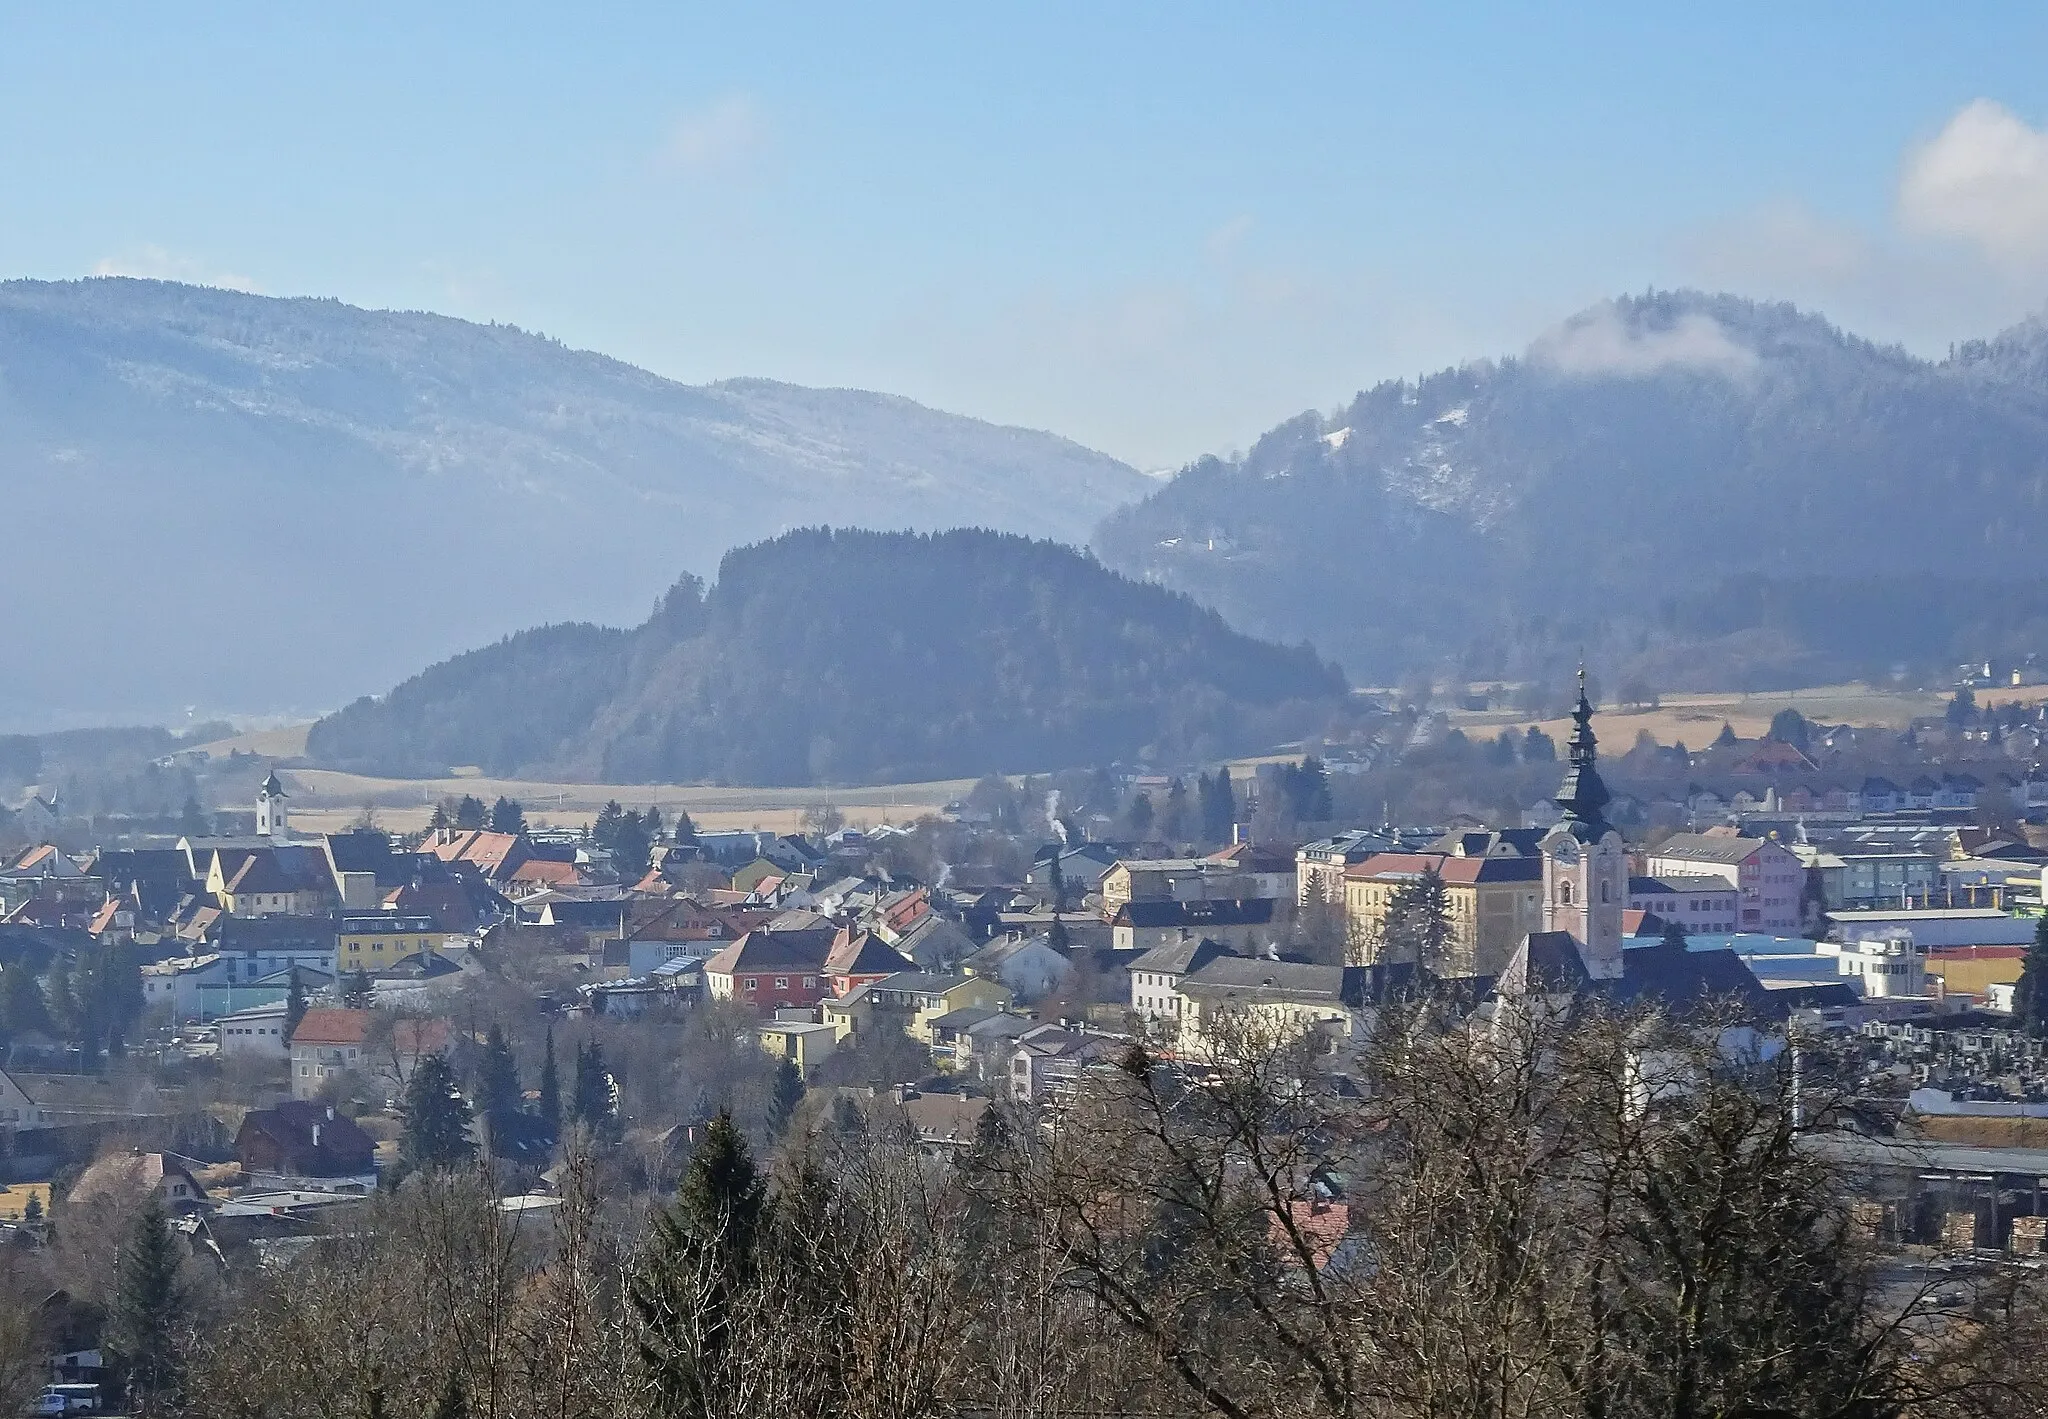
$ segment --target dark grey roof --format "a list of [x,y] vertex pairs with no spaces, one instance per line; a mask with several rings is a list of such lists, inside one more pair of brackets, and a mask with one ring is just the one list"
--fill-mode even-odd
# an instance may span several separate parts
[[1173,975],[1185,975],[1201,969],[1218,958],[1237,955],[1228,947],[1205,937],[1164,944],[1140,955],[1126,966],[1126,970]]
[[968,1026],[966,1032],[977,1040],[1018,1037],[1037,1027],[1038,1023],[1025,1017],[1006,1013],[995,1013],[984,1019]]
[[1725,878],[1709,874],[1667,874],[1658,876],[1630,876],[1628,890],[1633,895],[1674,894],[1692,892],[1734,892],[1737,887]]
[[1344,967],[1228,956],[1214,959],[1181,982],[1181,991],[1265,991],[1299,997],[1325,998],[1334,1002],[1342,998]]
[[948,1012],[930,1021],[930,1028],[935,1031],[940,1029],[966,1031],[1001,1012],[975,1007],[966,1007]]
[[1457,831],[1446,833],[1425,850],[1468,857],[1503,856],[1533,857],[1539,854],[1541,840],[1547,830],[1535,828],[1505,828],[1479,831]]
[[1648,853],[1651,858],[1673,858],[1721,863],[1732,865],[1740,863],[1764,844],[1765,839],[1705,834],[1676,834]]
[[1498,993],[1507,996],[1538,994],[1577,994],[1593,983],[1584,965],[1576,940],[1566,931],[1547,931],[1528,934],[1495,982]]
[[1112,924],[1137,928],[1170,928],[1183,927],[1194,930],[1210,927],[1260,925],[1269,924],[1273,919],[1275,903],[1272,899],[1257,899],[1192,901],[1154,900],[1127,902],[1118,912]]
[[1609,986],[1609,992],[1616,1000],[1651,1002],[1681,1011],[1689,1006],[1723,1000],[1780,1014],[1784,1007],[1774,1002],[1771,993],[1762,986],[1745,961],[1732,950],[1694,951],[1660,943],[1623,950],[1623,978]]

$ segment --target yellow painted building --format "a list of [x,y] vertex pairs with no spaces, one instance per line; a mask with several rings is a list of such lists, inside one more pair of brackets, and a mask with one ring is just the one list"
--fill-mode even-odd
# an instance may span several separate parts
[[1443,881],[1457,956],[1452,969],[1486,975],[1500,971],[1528,933],[1541,930],[1541,859],[1533,856],[1465,857],[1441,853],[1392,853],[1376,855],[1345,870],[1344,898],[1348,955],[1354,964],[1374,964],[1396,894],[1433,867]]
[[389,969],[408,956],[437,951],[448,938],[430,917],[413,917],[381,912],[342,917],[337,942],[337,968],[344,974],[360,969],[373,974]]
[[756,1025],[757,1037],[763,1049],[776,1057],[790,1059],[806,1077],[835,1050],[838,1042],[838,1035],[833,1025],[825,1023],[773,1021]]

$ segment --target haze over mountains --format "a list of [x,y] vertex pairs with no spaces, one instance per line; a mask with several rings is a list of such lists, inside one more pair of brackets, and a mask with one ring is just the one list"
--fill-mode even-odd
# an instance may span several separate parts
[[1322,727],[1343,702],[1344,679],[1307,649],[1268,645],[1240,635],[1184,596],[1121,578],[1070,547],[977,530],[925,535],[807,529],[728,554],[708,595],[694,578],[676,584],[649,620],[629,632],[581,624],[540,627],[429,668],[380,698],[364,698],[312,726],[307,753],[324,765],[395,776],[441,776],[453,766],[475,765],[494,775],[604,782],[720,782],[763,785],[908,781],[1108,763],[1137,757],[1209,759]]
[[1654,688],[1776,686],[2048,648],[2048,593],[2040,527],[2048,502],[2048,327],[2036,320],[1935,363],[1865,342],[1790,307],[1681,291],[1623,300],[1588,311],[1538,341],[1525,355],[1378,385],[1328,417],[1308,412],[1268,433],[1242,458],[1199,460],[1140,504],[1110,514],[1093,543],[1108,564],[1192,593],[1252,635],[1310,639],[1357,678],[1383,682],[1430,667],[1482,678],[1553,674],[1583,648],[1610,679],[1639,674]]
[[1936,363],[1862,341],[1793,308],[1683,291],[1621,300],[1586,311],[1514,357],[1374,387],[1335,413],[1290,419],[1239,458],[1199,460],[1164,486],[1065,439],[939,413],[893,396],[742,380],[690,387],[513,328],[137,280],[0,283],[0,457],[14,536],[0,566],[0,654],[18,670],[0,683],[0,729],[125,719],[178,721],[178,711],[317,712],[522,628],[573,621],[633,626],[677,575],[796,525],[998,529],[1094,546],[1107,566],[1187,592],[1251,636],[1314,646],[1364,682],[1440,670],[1482,679],[1553,675],[1584,649],[1611,685],[1635,675],[1656,688],[1784,686],[2048,647],[2048,593],[2034,530],[2048,497],[2048,325],[2033,321]]
[[0,475],[9,491],[10,554],[0,560],[0,656],[15,670],[0,686],[0,726],[39,728],[119,716],[160,719],[186,705],[246,712],[313,710],[343,703],[445,655],[537,623],[584,618],[629,625],[685,570],[709,571],[728,548],[798,526],[831,522],[928,529],[972,524],[1080,543],[1099,517],[1151,485],[1127,465],[1054,436],[948,415],[887,395],[742,380],[690,387],[511,327],[119,278],[0,284]]

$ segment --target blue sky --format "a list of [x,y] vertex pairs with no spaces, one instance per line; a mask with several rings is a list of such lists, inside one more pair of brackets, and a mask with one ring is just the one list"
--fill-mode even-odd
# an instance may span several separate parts
[[1578,307],[1644,285],[1700,284],[1801,301],[1863,333],[1933,352],[2039,307],[2048,285],[2048,7],[1915,5],[1623,7],[1056,5],[1020,6],[355,6],[344,16],[285,6],[0,6],[0,274],[47,277],[126,271],[509,321],[691,381],[741,374],[886,389],[960,412],[1057,430],[1151,468],[1240,444],[1302,407],[1331,407],[1371,380],[1520,348]]

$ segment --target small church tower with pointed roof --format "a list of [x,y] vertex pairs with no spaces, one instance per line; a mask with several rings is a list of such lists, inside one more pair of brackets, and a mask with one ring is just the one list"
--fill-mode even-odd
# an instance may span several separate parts
[[1543,929],[1568,933],[1577,945],[1588,975],[1597,980],[1619,979],[1623,972],[1623,914],[1626,906],[1629,866],[1623,839],[1604,817],[1611,796],[1597,770],[1597,741],[1591,727],[1593,710],[1586,696],[1584,666],[1580,666],[1580,691],[1574,714],[1575,727],[1568,744],[1568,768],[1555,800],[1564,816],[1541,841],[1544,898]]
[[273,768],[260,787],[256,805],[256,836],[277,840],[284,837],[287,829],[286,792]]

